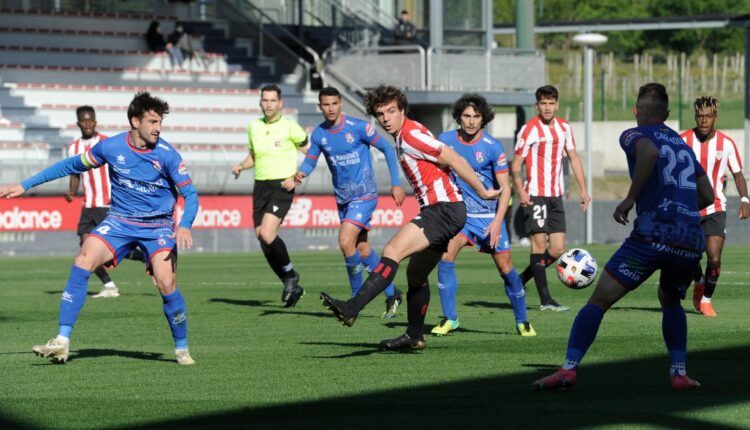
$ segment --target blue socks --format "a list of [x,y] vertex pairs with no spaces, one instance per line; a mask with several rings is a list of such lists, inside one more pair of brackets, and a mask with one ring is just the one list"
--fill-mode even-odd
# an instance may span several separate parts
[[574,321],[571,331],[566,354],[566,362],[563,368],[568,369],[575,369],[582,359],[595,338],[605,311],[592,304],[586,304],[579,312]]
[[[380,257],[374,249],[371,249],[371,253],[366,257],[361,259],[365,265],[368,272],[374,271],[380,261]],[[393,297],[395,294],[395,288],[392,282],[385,288],[385,293],[386,297]]]
[[352,294],[352,296],[356,296],[357,292],[358,292],[362,285],[362,260],[359,253],[356,249],[352,256],[345,256],[345,265],[347,272]]
[[188,338],[187,329],[187,322],[186,305],[183,297],[177,288],[173,293],[166,295],[162,295],[164,313],[170,326],[176,349],[184,349],[188,347],[187,338]]
[[59,335],[69,338],[72,332],[73,327],[77,319],[79,314],[85,303],[88,286],[88,281],[92,273],[73,264],[67,284],[61,298],[59,316]]
[[516,323],[521,323],[527,321],[527,314],[524,285],[521,278],[514,268],[508,274],[500,274],[504,281],[506,293],[512,305]]
[[443,313],[446,318],[452,320],[457,320],[456,299],[456,295],[458,287],[458,281],[456,275],[454,262],[445,261],[441,260],[438,265],[438,287]]
[[682,374],[684,374],[685,370],[687,339],[687,322],[685,312],[681,305],[677,304],[676,306],[662,308],[663,315],[662,324],[662,330],[665,343],[667,347],[672,368]]

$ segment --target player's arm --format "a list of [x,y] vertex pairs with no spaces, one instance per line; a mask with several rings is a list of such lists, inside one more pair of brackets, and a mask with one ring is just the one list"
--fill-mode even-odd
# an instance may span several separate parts
[[748,193],[746,181],[742,172],[740,171],[732,174],[735,182],[736,187],[741,198],[741,204],[739,210],[739,219],[745,219],[750,217],[750,199],[748,199]]
[[451,148],[444,144],[440,153],[437,159],[438,163],[449,166],[461,179],[474,189],[481,198],[487,200],[496,199],[502,191],[493,189],[491,190],[486,189],[482,183],[478,178],[475,172],[465,159],[458,154]]
[[[67,176],[82,173],[90,169],[98,167],[103,163],[102,159],[93,154],[93,149],[80,155],[73,156],[62,160],[44,169],[35,175],[26,179],[20,183],[6,186],[0,187],[0,197],[13,198],[21,195],[29,189],[47,182]],[[96,145],[95,148],[101,145]]]
[[251,169],[254,165],[254,160],[253,156],[252,151],[249,151],[248,154],[243,161],[237,164],[232,167],[232,173],[237,180],[242,172],[240,171]]
[[704,173],[704,174],[696,178],[697,190],[698,207],[701,209],[705,208],[714,203],[715,196],[713,188],[710,183],[708,176]]
[[305,155],[305,159],[300,166],[294,178],[297,183],[301,183],[303,179],[312,173],[316,166],[321,152],[320,142],[313,136],[310,142],[310,146]]
[[516,153],[511,163],[511,172],[515,188],[518,192],[519,199],[519,203],[521,207],[528,207],[533,204],[529,195],[526,191],[523,185],[522,166],[524,159],[520,154]]
[[178,249],[188,249],[192,247],[193,243],[192,239],[191,228],[197,214],[199,207],[198,195],[183,161],[179,154],[173,152],[166,162],[168,175],[180,194],[185,199],[185,206],[183,214],[174,236],[176,239]]
[[399,175],[399,171],[396,153],[394,149],[390,144],[390,143],[376,134],[376,137],[372,145],[384,154],[388,168],[391,181],[391,193],[397,205],[400,206],[403,202],[405,198],[405,194],[402,187]]
[[633,170],[631,185],[626,197],[616,208],[613,214],[615,221],[624,225],[628,223],[628,214],[649,178],[653,170],[659,155],[655,146],[649,139],[641,137],[635,144],[635,166]]
[[506,213],[508,209],[511,196],[511,186],[510,177],[507,168],[503,171],[494,173],[500,187],[500,196],[498,200],[498,205],[495,217],[485,231],[485,234],[490,234],[490,246],[494,248],[497,244],[500,237],[502,225]]
[[70,175],[69,185],[69,189],[64,196],[67,202],[71,203],[74,199],[78,191],[80,183],[80,174]]
[[586,187],[584,170],[580,159],[578,156],[577,152],[574,148],[565,150],[570,161],[570,164],[577,182],[579,183],[581,199],[580,204],[582,211],[586,211],[590,204],[591,198]]

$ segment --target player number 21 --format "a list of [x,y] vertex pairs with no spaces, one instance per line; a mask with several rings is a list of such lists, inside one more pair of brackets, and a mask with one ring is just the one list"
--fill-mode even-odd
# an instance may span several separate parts
[[[676,185],[680,188],[696,190],[696,184],[690,177],[694,174],[695,170],[691,156],[687,149],[680,149],[676,154],[670,146],[665,145],[661,147],[660,156],[668,159],[667,164],[663,171],[665,185]],[[679,178],[675,178],[672,173],[677,164],[678,160],[687,164],[679,174]]]

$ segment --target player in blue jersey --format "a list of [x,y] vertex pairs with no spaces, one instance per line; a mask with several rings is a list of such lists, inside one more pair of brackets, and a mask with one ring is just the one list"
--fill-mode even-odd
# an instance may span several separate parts
[[485,98],[478,94],[464,94],[453,106],[451,114],[461,128],[442,133],[438,139],[448,145],[469,163],[484,186],[489,189],[501,189],[500,200],[485,200],[479,197],[471,187],[453,173],[454,179],[462,192],[467,212],[467,219],[464,228],[450,242],[438,265],[438,286],[444,317],[440,324],[432,329],[431,334],[441,336],[459,328],[456,307],[456,295],[458,284],[454,262],[459,252],[467,245],[475,245],[480,252],[490,254],[504,282],[506,293],[513,307],[517,333],[523,336],[536,336],[535,331],[527,320],[525,292],[521,278],[512,265],[510,243],[504,219],[511,193],[509,173],[506,156],[501,143],[482,131],[494,117],[494,112]]
[[[394,150],[388,142],[380,136],[368,122],[342,114],[341,95],[335,87],[325,87],[319,93],[319,107],[325,119],[311,134],[311,144],[305,159],[296,175],[296,180],[300,182],[313,171],[322,152],[331,172],[341,225],[339,245],[344,257],[352,295],[356,295],[362,285],[362,267],[371,272],[376,268],[380,259],[367,240],[371,217],[377,206],[378,193],[376,179],[371,160],[370,147],[374,146],[385,155],[391,180],[391,193],[397,205],[401,205],[405,197],[399,178],[397,157]],[[395,318],[403,294],[391,284],[385,289],[386,305],[385,318]]]
[[[174,339],[177,362],[182,365],[195,364],[188,351],[187,315],[185,301],[176,286],[177,249],[186,249],[192,247],[191,227],[198,210],[198,196],[179,153],[160,137],[163,117],[169,112],[169,104],[145,92],[137,94],[130,104],[127,113],[131,130],[102,141],[82,154],[65,159],[18,184],[0,187],[0,197],[9,198],[19,196],[32,187],[73,174],[79,174],[107,163],[111,182],[111,207],[108,215],[86,238],[74,262],[60,304],[58,336],[41,345],[34,346],[33,351],[40,356],[51,358],[53,362],[64,363],[68,360],[71,331],[85,302],[90,273],[102,264],[111,260],[115,266],[138,245],[146,253],[148,267],[154,277],[163,301],[163,309]],[[178,192],[185,198],[185,211],[176,231],[174,215]]]
[[588,302],[579,312],[572,327],[564,365],[554,374],[534,382],[533,387],[538,390],[552,390],[571,386],[576,382],[577,367],[595,338],[604,314],[613,304],[647,280],[656,270],[660,270],[659,297],[662,308],[662,332],[669,353],[671,385],[673,389],[692,389],[701,385],[686,375],[687,320],[680,302],[684,297],[705,244],[699,210],[713,202],[714,194],[708,178],[693,152],[682,140],[679,134],[664,124],[669,114],[667,92],[662,84],[651,83],[640,87],[634,112],[638,126],[625,131],[620,138],[620,144],[626,154],[632,183],[627,196],[616,208],[613,215],[616,222],[624,225],[628,223],[628,214],[635,204],[637,217],[631,234],[607,263],[594,291]]

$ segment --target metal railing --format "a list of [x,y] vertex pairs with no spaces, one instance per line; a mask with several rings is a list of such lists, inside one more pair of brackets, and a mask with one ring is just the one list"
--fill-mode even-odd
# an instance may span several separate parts
[[352,81],[362,88],[371,88],[381,83],[387,83],[404,88],[426,90],[427,79],[426,56],[425,50],[418,45],[357,48],[348,50],[330,50],[324,53],[324,59],[326,63],[332,65],[343,74],[350,77]]
[[488,50],[480,48],[452,47],[430,48],[425,51],[420,45],[376,47],[343,50],[330,50],[322,55],[327,64],[335,66],[341,73],[350,77],[361,88],[373,88],[382,82],[413,90],[459,91],[524,92],[532,92],[545,82],[545,58],[539,50],[500,49]]

